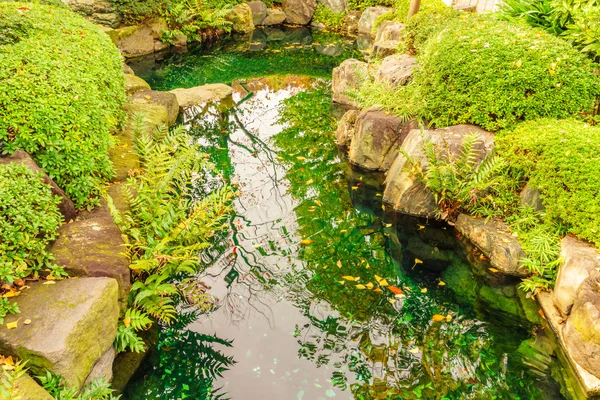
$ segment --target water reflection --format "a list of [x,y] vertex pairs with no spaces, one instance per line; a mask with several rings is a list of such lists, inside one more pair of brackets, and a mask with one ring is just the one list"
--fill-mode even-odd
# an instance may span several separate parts
[[[199,277],[218,299],[216,311],[193,320],[180,334],[214,335],[232,342],[234,347],[219,350],[237,363],[212,384],[232,399],[420,399],[555,398],[548,373],[529,374],[516,350],[528,336],[529,323],[519,313],[503,315],[508,324],[494,322],[505,310],[486,311],[460,304],[449,285],[475,287],[473,297],[457,298],[472,305],[479,301],[481,291],[473,273],[464,278],[464,270],[472,271],[457,251],[456,238],[439,226],[409,219],[394,220],[383,212],[377,177],[350,170],[333,145],[334,120],[330,116],[328,81],[297,76],[279,76],[238,81],[233,84],[236,107],[227,112],[217,108],[203,110],[201,119],[190,114],[185,124],[222,172],[211,184],[218,185],[223,178],[240,189],[228,234],[202,257],[208,268]],[[157,368],[152,369],[131,390],[148,398],[172,398],[166,388],[160,397],[148,396]],[[187,398],[206,398],[197,386],[187,384]],[[440,276],[440,270],[462,272]],[[197,359],[172,358],[194,364]],[[436,257],[425,257],[437,248]],[[161,357],[172,357],[162,349]],[[423,254],[423,243],[430,245]]]

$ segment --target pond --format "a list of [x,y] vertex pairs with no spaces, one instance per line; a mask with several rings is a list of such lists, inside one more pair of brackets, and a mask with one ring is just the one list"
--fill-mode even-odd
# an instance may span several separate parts
[[561,399],[560,386],[562,371],[555,359],[548,356],[548,339],[535,327],[540,318],[532,301],[516,289],[516,281],[496,276],[483,257],[447,225],[394,215],[381,203],[382,176],[352,169],[333,141],[338,111],[331,103],[330,72],[346,58],[361,57],[355,40],[304,28],[284,28],[277,31],[257,31],[251,40],[224,42],[213,48],[193,49],[186,53],[171,55],[158,64],[142,62],[131,65],[154,89],[163,90],[220,82],[233,85],[233,107],[205,106],[181,121],[218,168],[208,186],[215,187],[225,182],[239,189],[228,228],[202,256],[207,268],[198,277],[217,299],[214,310],[204,315],[187,309],[175,325],[161,328],[158,345],[125,391],[128,399],[305,399]]

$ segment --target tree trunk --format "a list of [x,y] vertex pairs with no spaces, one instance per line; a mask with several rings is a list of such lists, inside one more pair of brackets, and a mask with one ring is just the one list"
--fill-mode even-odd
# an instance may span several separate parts
[[407,23],[413,15],[417,14],[418,10],[419,11],[421,0],[411,0],[409,9],[406,21]]

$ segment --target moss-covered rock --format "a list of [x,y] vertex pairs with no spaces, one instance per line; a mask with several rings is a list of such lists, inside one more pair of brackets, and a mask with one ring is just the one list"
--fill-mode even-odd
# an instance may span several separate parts
[[461,263],[453,263],[442,273],[442,280],[447,284],[445,285],[454,292],[459,301],[465,304],[474,304],[478,296],[478,283],[476,278],[468,265]]
[[254,29],[253,17],[252,10],[247,3],[242,3],[232,8],[230,12],[227,14],[226,19],[232,23],[232,31],[240,33],[251,33]]
[[53,397],[43,388],[39,385],[27,374],[24,374],[15,380],[15,390],[14,397],[10,398],[13,400],[53,400]]
[[[0,326],[0,350],[3,354],[16,356],[28,362],[27,366],[33,374],[45,374],[45,368],[56,374],[62,375],[69,387],[80,388],[94,365],[112,344],[116,335],[118,316],[118,283],[112,278],[77,278],[57,282],[53,284],[34,284],[15,299],[21,311],[19,315],[11,316],[6,319],[7,325]],[[7,329],[8,323],[17,323],[17,328]],[[30,324],[25,324],[24,320],[30,320]]]
[[135,104],[151,104],[165,107],[168,115],[168,124],[173,125],[176,121],[179,111],[179,104],[176,95],[170,92],[149,90],[141,90],[134,93],[130,98],[130,103]]
[[170,46],[166,43],[163,43],[160,39],[163,30],[168,27],[164,19],[156,18],[139,25],[129,26],[117,29],[107,32],[108,34],[123,56],[127,58],[137,57],[150,54],[164,50]]
[[125,74],[125,88],[127,95],[131,96],[138,91],[143,90],[150,90],[149,84],[141,78],[131,74]]

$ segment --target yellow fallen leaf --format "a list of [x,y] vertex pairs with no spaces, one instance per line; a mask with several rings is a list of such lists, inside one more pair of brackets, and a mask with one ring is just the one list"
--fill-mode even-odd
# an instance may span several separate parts
[[346,281],[343,280],[338,282],[343,285],[343,283],[344,285]]
[[355,191],[356,190],[360,187],[356,186],[352,186],[351,189]]
[[374,276],[375,278],[378,283],[384,278],[379,277],[381,276],[375,275]]
[[491,267],[489,268],[488,268],[490,272],[495,273],[499,272],[499,270],[495,268]]
[[419,348],[418,347],[414,347],[414,348],[409,349],[409,352],[412,354],[417,354],[419,352]]
[[31,324],[32,320],[31,322],[31,319],[26,319],[25,321],[24,319],[24,324],[27,325]]
[[417,258],[416,257],[414,261],[416,265],[417,264],[422,264],[423,262],[423,261]]
[[383,223],[383,225],[387,228],[393,227],[392,226],[392,224],[391,223],[387,224],[388,223]]
[[127,317],[123,319],[123,323],[127,328],[130,327],[131,323],[131,318],[129,317]]
[[342,276],[343,279],[350,281],[356,281],[355,277],[351,276]]
[[46,280],[57,280],[55,279],[57,278],[52,275],[47,275],[46,278]]
[[374,286],[372,282],[368,282],[366,285],[366,286],[369,290],[373,289]]
[[504,243],[510,243],[511,241],[505,238],[503,238],[500,240]]
[[314,181],[312,178],[310,179],[306,182],[306,185],[310,185],[314,183]]
[[18,327],[18,323],[21,318],[19,318],[19,319],[13,322],[9,323],[6,324],[7,329],[14,329]]
[[375,290],[374,288],[374,292],[379,293],[383,293],[383,292],[380,288],[376,288]]
[[365,267],[367,269],[371,268],[370,267],[370,263],[369,265],[368,261]]
[[322,202],[321,202],[318,200],[314,200],[314,203],[318,205],[318,206],[322,206]]
[[446,316],[438,314],[434,314],[432,318],[432,321],[436,322],[440,322],[446,320]]
[[57,282],[53,281],[45,281],[47,282],[43,282],[42,284],[47,285],[54,284]]
[[365,285],[359,284],[355,286],[357,287],[356,288],[360,290],[365,289],[366,287]]
[[383,287],[389,286],[389,284],[386,279],[381,279],[383,280],[379,281],[379,285]]
[[382,210],[385,211],[386,210],[385,205],[382,205]]
[[446,322],[450,322],[452,321],[452,317],[449,313],[446,317]]
[[15,363],[12,357],[13,356],[9,356],[3,359],[3,363],[6,365],[13,366],[15,366]]
[[300,245],[306,245],[310,244],[314,242],[314,241],[315,240],[305,239],[300,242]]
[[421,293],[427,293],[427,288],[422,288],[421,291]]
[[416,225],[418,226],[418,230],[422,230],[425,229],[425,226],[421,225]]
[[337,267],[339,268],[343,267],[342,266],[341,260],[338,260],[336,264]]
[[341,230],[340,229],[340,233],[345,233],[349,232],[345,229]]
[[2,295],[3,298],[16,297],[21,293],[13,290],[10,290]]
[[396,301],[396,299],[388,299],[388,301],[392,304],[394,304]]
[[444,286],[447,284],[445,282],[441,281],[438,283],[438,286]]
[[382,197],[382,194],[380,193],[378,193],[374,196],[378,197]]

